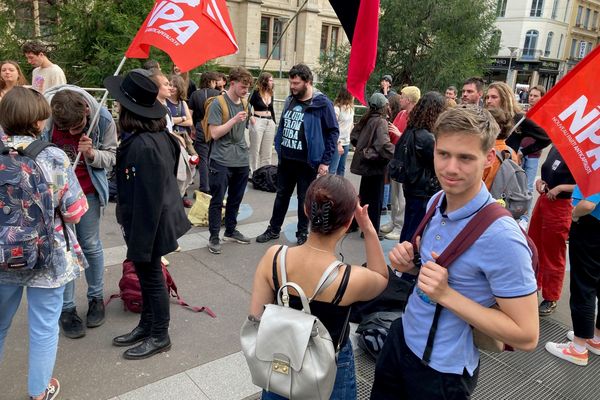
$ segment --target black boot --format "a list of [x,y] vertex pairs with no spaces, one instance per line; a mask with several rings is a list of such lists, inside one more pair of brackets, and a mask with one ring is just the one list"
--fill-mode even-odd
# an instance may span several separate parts
[[123,358],[130,360],[135,360],[144,359],[152,356],[159,353],[167,351],[171,349],[171,343],[168,335],[161,339],[158,339],[153,337],[149,337],[145,339],[142,343],[136,346],[129,349],[123,353]]
[[115,337],[112,342],[114,346],[122,347],[129,346],[133,345],[141,341],[142,341],[150,336],[150,331],[139,326],[138,326],[129,333]]
[[80,338],[86,335],[85,327],[83,326],[83,322],[79,316],[78,316],[75,307],[71,310],[62,310],[60,317],[60,325],[65,336],[72,339]]
[[88,304],[88,310],[86,320],[86,325],[88,328],[92,328],[100,326],[104,323],[105,319],[105,309],[104,302],[102,298],[98,298],[96,299],[92,299]]

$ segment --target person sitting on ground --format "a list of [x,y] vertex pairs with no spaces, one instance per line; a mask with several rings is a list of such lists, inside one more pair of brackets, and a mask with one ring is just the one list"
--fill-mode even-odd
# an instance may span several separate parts
[[[56,357],[59,335],[59,319],[63,302],[63,293],[67,284],[77,278],[87,264],[70,224],[77,223],[88,209],[87,201],[66,153],[57,147],[47,147],[38,154],[35,160],[50,188],[52,205],[56,216],[52,224],[53,234],[52,243],[39,243],[41,249],[45,245],[53,246],[51,262],[42,268],[25,271],[15,271],[5,268],[5,260],[9,262],[3,240],[0,249],[0,340],[0,358],[2,357],[5,340],[13,318],[18,309],[25,287],[27,295],[29,337],[29,357],[28,390],[30,398],[36,400],[55,400],[60,390],[59,380],[52,377]],[[23,87],[14,87],[0,103],[0,124],[6,133],[0,138],[3,146],[15,148],[26,148],[38,138],[46,120],[51,114],[50,106],[40,93]],[[43,180],[36,171],[22,171],[28,175],[27,182]],[[0,235],[9,234],[11,226],[0,226]],[[10,207],[6,204],[2,211],[10,213]],[[1,176],[6,176],[6,168]]]
[[[334,346],[342,341],[337,359],[338,369],[331,399],[356,399],[356,381],[352,345],[349,339],[347,317],[352,304],[359,301],[368,301],[379,295],[387,287],[388,271],[382,250],[376,232],[368,215],[368,206],[361,207],[357,200],[357,194],[351,182],[340,176],[328,174],[313,181],[308,188],[304,205],[305,211],[310,220],[310,233],[306,242],[299,246],[287,249],[285,264],[288,280],[299,285],[307,295],[312,295],[320,278],[327,267],[336,260],[336,245],[344,236],[354,217],[365,235],[364,245],[367,262],[367,268],[345,264],[341,268],[335,281],[311,302],[311,312],[321,320],[331,335]],[[250,314],[258,319],[264,311],[264,306],[275,302],[275,296],[281,284],[279,256],[283,246],[275,245],[269,248],[258,264],[254,279],[250,308]],[[290,307],[301,309],[300,298],[292,294],[290,298]],[[263,400],[283,399],[278,395],[264,391],[262,396]]]

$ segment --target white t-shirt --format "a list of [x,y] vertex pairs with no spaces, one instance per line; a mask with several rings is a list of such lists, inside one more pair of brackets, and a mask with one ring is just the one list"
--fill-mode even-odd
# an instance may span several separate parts
[[65,75],[63,71],[59,66],[55,64],[51,64],[50,66],[45,68],[39,67],[35,68],[32,73],[32,87],[39,92],[42,93],[50,88],[67,83]]
[[339,127],[339,134],[338,143],[344,145],[348,145],[350,142],[350,135],[352,130],[354,126],[354,107],[344,106],[342,109],[338,106],[334,106],[334,108]]

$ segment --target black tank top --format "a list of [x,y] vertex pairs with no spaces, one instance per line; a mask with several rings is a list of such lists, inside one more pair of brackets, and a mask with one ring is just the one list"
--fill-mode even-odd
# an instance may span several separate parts
[[[331,335],[334,346],[338,345],[343,330],[345,332],[340,347],[344,346],[349,336],[349,328],[344,329],[344,325],[348,323],[348,316],[351,306],[341,306],[339,305],[346,290],[350,276],[351,266],[345,263],[345,270],[339,287],[331,303],[316,300],[310,301],[311,314],[319,318]],[[277,259],[282,247],[275,253],[273,260],[273,282],[276,296],[280,287],[278,276],[278,272]],[[302,309],[301,297],[290,294],[290,307],[300,310]]]

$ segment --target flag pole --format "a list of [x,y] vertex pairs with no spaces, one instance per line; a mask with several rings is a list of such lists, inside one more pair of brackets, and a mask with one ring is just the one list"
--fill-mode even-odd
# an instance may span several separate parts
[[[108,96],[108,90],[105,89],[103,96],[99,102],[99,106],[95,112],[90,123],[87,131],[84,135],[89,137],[93,128],[99,120],[99,116],[101,109],[106,101]],[[124,56],[121,61],[114,73],[113,76],[117,76],[120,72],[125,63],[127,58]],[[82,154],[83,153],[79,152],[73,164],[73,167],[76,168]]]

